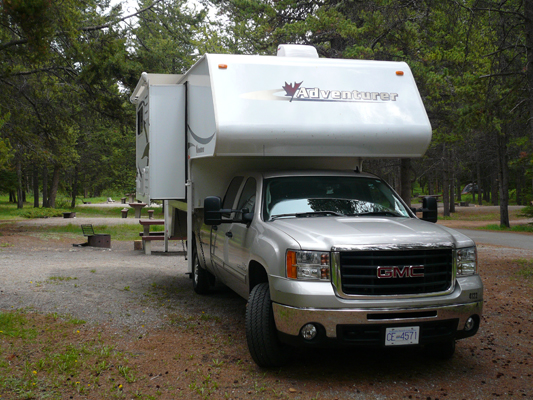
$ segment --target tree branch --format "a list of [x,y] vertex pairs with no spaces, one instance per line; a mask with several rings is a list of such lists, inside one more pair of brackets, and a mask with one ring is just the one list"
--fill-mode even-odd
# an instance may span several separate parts
[[6,48],[22,44],[26,44],[28,41],[28,39],[24,38],[22,39],[12,40],[12,41],[5,43],[0,44],[0,50],[2,50]]
[[164,0],[156,0],[154,3],[147,7],[134,13],[124,17],[108,23],[96,26],[88,27],[84,27],[79,30],[81,31],[88,32],[105,29],[110,27],[116,24],[124,21],[128,19],[136,16],[145,12],[149,10],[159,3]]
[[521,72],[509,72],[507,73],[501,73],[489,74],[478,77],[481,78],[488,78],[502,76],[522,75],[525,75],[525,73]]
[[508,46],[497,50],[491,53],[486,54],[481,57],[489,57],[500,53],[510,49],[517,48],[522,48],[527,49],[527,47],[525,45],[517,44],[516,45]]
[[467,10],[471,12],[478,11],[488,11],[500,13],[505,14],[509,14],[517,16],[524,20],[526,19],[525,15],[520,13],[516,11],[510,11],[498,9],[491,8],[475,7],[469,7],[465,5],[458,1],[454,0],[453,2],[458,6]]
[[43,72],[49,72],[57,70],[62,70],[66,72],[73,73],[75,74],[75,71],[71,68],[70,68],[58,66],[56,67],[42,68],[34,70],[18,72],[9,74],[10,77],[17,76],[23,76],[37,74]]
[[9,82],[4,80],[5,79],[0,78],[1,81],[5,84],[17,90],[28,102],[32,107],[33,108],[38,119],[40,124],[43,125],[43,120],[37,106],[34,101],[31,100],[22,89]]
[[478,7],[471,9],[474,11],[488,11],[495,12],[503,14],[508,14],[517,16],[520,18],[525,20],[526,19],[525,15],[515,11],[509,11],[496,9],[488,8],[476,8]]

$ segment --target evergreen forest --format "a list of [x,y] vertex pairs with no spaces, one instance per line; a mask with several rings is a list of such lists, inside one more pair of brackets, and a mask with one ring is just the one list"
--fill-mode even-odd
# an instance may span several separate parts
[[128,100],[142,72],[182,74],[205,53],[219,53],[275,55],[278,43],[313,44],[321,57],[355,59],[406,61],[413,71],[433,128],[433,140],[423,159],[397,159],[368,161],[363,168],[386,178],[409,203],[415,192],[442,195],[445,216],[462,200],[464,187],[471,182],[470,198],[474,203],[500,205],[500,225],[509,226],[508,204],[529,205],[533,198],[533,0],[141,0],[124,3],[107,0],[0,0],[0,190],[21,208],[25,206],[26,195],[32,193],[34,207],[55,207],[58,194],[68,196],[73,207],[78,199],[97,196],[104,192],[127,193],[135,189],[135,108]]

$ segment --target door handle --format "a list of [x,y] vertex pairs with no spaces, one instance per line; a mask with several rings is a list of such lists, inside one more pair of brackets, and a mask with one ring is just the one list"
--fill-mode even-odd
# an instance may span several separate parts
[[230,238],[234,237],[233,236],[232,232],[226,232],[226,234],[225,235]]

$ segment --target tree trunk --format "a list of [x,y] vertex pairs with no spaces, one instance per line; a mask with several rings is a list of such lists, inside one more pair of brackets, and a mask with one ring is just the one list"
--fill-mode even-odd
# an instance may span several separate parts
[[17,160],[16,165],[17,185],[17,209],[22,209],[23,207],[23,195],[22,180],[22,176],[21,165],[20,160]]
[[50,207],[48,191],[48,169],[46,165],[44,165],[43,170],[43,206],[44,208],[48,208]]
[[[521,182],[520,175],[519,175],[516,180],[516,204],[518,205],[522,205],[521,196]],[[523,173],[522,174],[523,176]]]
[[72,191],[71,208],[75,208],[76,204],[76,200],[78,187],[78,168],[76,167],[74,171],[74,174],[72,186]]
[[456,212],[455,205],[455,169],[453,163],[454,165],[454,153],[452,148],[449,153],[448,165],[448,169],[450,176],[450,182],[449,205],[450,213],[454,213]]
[[442,195],[443,203],[443,216],[450,216],[450,211],[449,206],[450,202],[449,193],[449,187],[448,164],[448,160],[447,153],[445,145],[443,145],[442,160],[441,164],[442,166],[442,177],[443,177],[442,181],[443,185]]
[[498,176],[497,172],[493,171],[492,174],[492,180],[493,178],[492,187],[492,194],[491,194],[493,205],[498,205],[499,195],[499,185]]
[[[472,187],[472,192],[471,190],[472,198],[472,202],[475,203],[476,201],[476,191],[474,189],[476,182],[474,178],[474,176],[472,173],[472,178],[471,182],[473,186]],[[476,162],[477,164],[477,159]]]
[[490,203],[491,198],[490,200],[491,186],[490,177],[486,177],[484,180],[484,184],[483,186],[484,190],[483,195],[483,200],[487,202],[488,203]]
[[39,176],[38,169],[36,165],[34,165],[33,168],[33,183],[34,203],[34,208],[39,208]]
[[483,188],[482,184],[481,173],[481,169],[479,159],[477,163],[476,164],[477,182],[478,194],[477,192],[478,198],[478,205],[482,205],[483,198],[482,193]]
[[400,195],[401,197],[410,208],[411,206],[411,181],[410,177],[411,169],[411,160],[407,158],[403,158],[401,161],[400,171],[401,187],[401,191]]
[[500,227],[510,227],[509,218],[508,207],[509,195],[508,197],[509,183],[508,158],[507,151],[507,145],[508,139],[506,134],[498,134],[497,140],[498,146],[498,161],[499,189],[500,211]]
[[525,17],[524,21],[525,25],[527,64],[526,74],[529,100],[529,136],[531,141],[533,142],[533,0],[524,0],[524,9]]
[[56,165],[54,168],[52,179],[52,185],[50,190],[49,201],[49,205],[51,208],[55,208],[55,203],[58,189],[60,172],[60,167]]

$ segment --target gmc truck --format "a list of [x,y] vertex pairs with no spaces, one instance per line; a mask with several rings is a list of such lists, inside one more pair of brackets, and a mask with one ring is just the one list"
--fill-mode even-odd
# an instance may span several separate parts
[[181,232],[187,235],[188,265],[195,293],[206,294],[219,281],[247,300],[246,337],[252,359],[261,367],[274,367],[290,362],[292,347],[353,346],[379,347],[422,346],[432,355],[444,358],[453,356],[456,341],[477,334],[483,308],[483,284],[477,272],[477,251],[474,241],[460,233],[437,224],[437,204],[434,197],[425,197],[420,208],[409,208],[388,184],[375,175],[363,172],[363,159],[393,157],[422,157],[431,140],[431,126],[411,72],[406,63],[377,61],[320,59],[313,47],[282,44],[276,56],[205,55],[184,75],[143,74],[130,100],[137,105],[137,198],[144,202],[156,199],[165,201],[165,238]]

